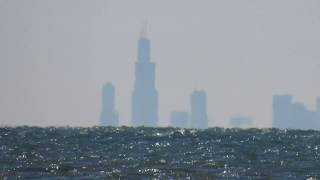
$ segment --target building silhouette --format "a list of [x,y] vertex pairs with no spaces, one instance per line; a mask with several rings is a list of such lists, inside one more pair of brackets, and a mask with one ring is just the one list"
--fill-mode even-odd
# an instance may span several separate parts
[[106,83],[104,87],[103,86],[102,97],[102,110],[100,118],[100,122],[102,126],[118,126],[118,114],[115,109],[115,90],[114,86],[110,83]]
[[272,107],[273,111],[273,127],[278,128],[282,128],[282,129],[286,128],[295,129],[312,129],[319,128],[320,123],[319,114],[319,113],[311,111],[306,108],[304,104],[300,103],[293,103],[291,95],[274,95],[273,98],[273,103]]
[[292,96],[290,95],[275,95],[274,94],[272,103],[273,115],[272,120],[273,118],[273,127],[280,128],[287,128],[291,118],[291,109],[290,109],[292,102]]
[[143,32],[140,37],[138,44],[138,60],[135,65],[135,75],[134,88],[132,96],[132,126],[142,126],[153,127],[157,126],[158,118],[158,95],[157,91],[155,87],[155,63],[150,61],[150,41],[147,37],[145,32]]
[[189,113],[184,111],[178,111],[174,112],[171,112],[170,115],[170,119],[171,125],[172,127],[187,128],[189,127]]
[[207,108],[207,104],[206,95],[205,91],[199,91],[197,90],[193,92],[191,96],[191,128],[198,128],[203,129],[208,127],[208,123]]

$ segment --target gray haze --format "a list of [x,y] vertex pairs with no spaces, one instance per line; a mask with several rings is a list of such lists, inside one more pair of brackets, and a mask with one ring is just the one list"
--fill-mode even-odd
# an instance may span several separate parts
[[190,94],[196,88],[205,89],[207,93],[209,125],[227,126],[229,117],[239,113],[252,117],[256,127],[271,127],[271,103],[273,94],[291,93],[299,101],[303,102],[311,109],[315,109],[315,99],[320,93],[320,0],[314,0],[157,0],[111,0],[0,0],[0,125],[56,125],[89,126],[98,124],[101,107],[101,92],[104,84],[110,80],[116,87],[116,105],[119,112],[120,124],[128,125],[131,118],[131,98],[134,76],[134,64],[137,60],[137,43],[141,29],[146,20],[149,25],[149,37],[151,41],[151,60],[156,63],[156,84],[159,95],[159,123],[164,126],[168,124],[170,111],[190,110]]

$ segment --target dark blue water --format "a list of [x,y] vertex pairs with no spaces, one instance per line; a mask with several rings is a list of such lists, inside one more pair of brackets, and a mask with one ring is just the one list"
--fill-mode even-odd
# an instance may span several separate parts
[[222,179],[303,179],[320,178],[320,131],[285,130],[269,129],[247,129],[249,130],[216,128],[205,130],[191,130],[167,128],[104,128],[100,127],[88,128],[47,128],[20,127],[16,128],[0,128],[0,179],[108,179],[112,178],[120,179]]

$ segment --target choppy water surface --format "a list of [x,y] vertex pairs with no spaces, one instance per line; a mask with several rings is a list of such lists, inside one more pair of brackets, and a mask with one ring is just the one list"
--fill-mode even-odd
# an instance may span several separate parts
[[250,129],[246,130],[236,129],[225,129],[217,128],[205,130],[193,130],[166,128],[129,128],[125,127],[119,128],[100,127],[90,128],[47,128],[20,127],[16,128],[0,128],[0,179],[43,179],[99,179],[103,178],[138,179],[224,179],[252,178],[261,179],[304,179],[320,177],[320,131],[285,130],[269,129]]

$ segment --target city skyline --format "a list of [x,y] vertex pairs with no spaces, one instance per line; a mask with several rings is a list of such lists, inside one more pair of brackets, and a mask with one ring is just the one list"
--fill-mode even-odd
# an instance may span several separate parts
[[[158,102],[158,93],[156,88],[156,65],[151,60],[151,43],[148,38],[146,29],[143,29],[140,34],[137,47],[138,54],[135,66],[135,73],[134,90],[132,94],[132,115],[130,125],[136,127],[140,126],[151,127],[159,127],[158,120],[158,113],[159,109]],[[289,94],[285,94],[281,95],[273,95],[272,104],[272,127],[284,129],[286,128],[297,129],[320,129],[320,95],[316,100],[316,111],[311,111],[307,109],[303,103],[297,102],[293,102],[293,97]],[[190,112],[184,111],[175,111],[171,112],[168,126],[183,128],[188,128],[205,129],[209,127],[208,123],[207,102],[207,95],[205,90],[194,90],[190,96]],[[101,126],[119,126],[118,121],[118,115],[115,110],[115,88],[111,83],[107,83],[103,88],[102,101]],[[251,117],[240,115],[233,115],[230,119],[230,127],[247,128],[253,127],[252,124],[253,120]],[[217,126],[215,123],[211,127]]]
[[[131,105],[132,111],[131,124],[129,125],[136,127],[140,126],[151,127],[158,127],[158,113],[159,109],[158,104],[158,93],[156,87],[156,64],[151,61],[151,43],[148,37],[146,27],[141,31],[137,46],[138,54],[135,66],[135,73],[134,90],[132,94]],[[207,100],[207,96],[205,90],[194,90],[190,97],[190,113],[186,112],[171,112],[170,117],[170,122],[169,126],[189,128],[196,128],[203,129],[208,128]],[[103,87],[102,100],[102,108],[100,123],[101,126],[119,126],[119,121],[117,112],[115,110],[115,87],[109,82]]]
[[[299,102],[294,102],[293,100],[293,96],[289,94],[284,94],[282,95],[274,95],[273,98],[273,106],[272,104],[273,112],[273,125],[272,127],[284,129],[284,128],[297,129],[320,129],[320,111],[316,110],[317,111],[312,111],[307,108],[303,103]],[[319,97],[315,100],[318,101]]]
[[120,115],[119,125],[129,125],[131,120],[131,97],[134,87],[134,65],[137,60],[137,39],[144,21],[148,21],[149,27],[148,37],[152,42],[152,62],[157,63],[157,79],[156,88],[159,92],[159,106],[158,119],[160,127],[169,125],[170,113],[174,110],[189,110],[189,95],[195,89],[204,89],[207,93],[207,107],[209,126],[215,125],[230,128],[228,119],[234,114],[242,114],[252,117],[254,127],[272,127],[272,98],[274,94],[292,94],[294,102],[303,102],[310,111],[316,111],[315,97],[319,96],[320,58],[320,43],[319,0],[304,1],[296,0],[226,1],[204,0],[200,2],[179,0],[173,2],[168,0],[160,1],[151,1],[143,0],[131,1],[71,0],[67,2],[47,0],[11,1],[3,0],[0,6],[0,45],[0,124],[13,126],[20,125],[53,126],[91,126],[99,124],[101,105],[101,89],[105,82],[112,82],[117,89],[116,108]]

